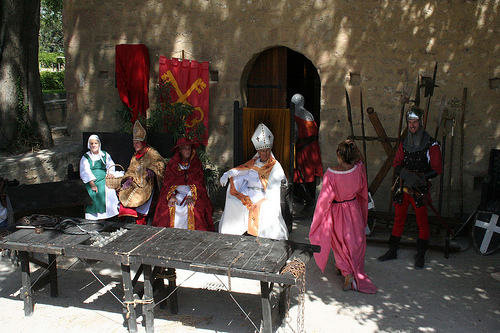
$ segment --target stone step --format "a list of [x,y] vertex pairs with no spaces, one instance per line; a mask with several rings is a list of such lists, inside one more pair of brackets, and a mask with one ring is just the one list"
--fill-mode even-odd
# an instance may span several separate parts
[[51,128],[52,137],[55,141],[55,139],[64,138],[69,138],[69,134],[66,126],[54,126],[52,127]]
[[65,124],[67,116],[67,106],[66,99],[54,99],[50,100],[44,101],[44,108],[46,116],[48,121],[51,126],[55,126],[57,124]]
[[55,145],[57,146],[62,144],[66,144],[70,142],[70,136],[66,126],[51,126],[52,139],[53,139]]
[[32,184],[61,181],[67,179],[68,169],[68,165],[71,164],[78,167],[82,152],[82,146],[81,142],[73,142],[69,141],[62,143],[55,142],[55,146],[51,148],[42,150],[35,152],[12,156],[0,157],[0,170],[2,170],[2,177],[9,179],[16,179],[22,184]]

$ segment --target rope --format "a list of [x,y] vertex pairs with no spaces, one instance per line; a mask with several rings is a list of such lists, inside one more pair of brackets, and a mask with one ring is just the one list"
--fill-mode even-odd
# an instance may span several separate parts
[[135,299],[137,300],[123,302],[125,304],[127,311],[126,316],[125,316],[127,320],[130,318],[131,312],[131,305],[133,311],[137,305],[143,305],[150,304],[154,304],[154,299],[149,299],[145,300]]
[[233,296],[230,289],[222,282],[218,276],[214,274],[214,275],[220,282],[228,292],[230,296],[234,302],[238,307],[240,310],[251,323],[254,327],[257,332],[260,331],[259,329],[242,307]]
[[179,287],[193,276],[197,272],[193,272],[191,275],[178,285],[176,287],[173,291],[164,298],[158,302],[154,303],[154,306],[159,305],[157,304],[161,303],[166,300],[175,292],[176,292]]
[[[106,287],[106,283],[105,285],[96,275],[92,270],[84,258],[79,258],[80,262],[81,260],[89,270],[90,272],[99,283],[104,287]],[[112,291],[108,289],[107,292],[109,292],[121,305],[125,307],[126,306],[125,303],[120,300]]]

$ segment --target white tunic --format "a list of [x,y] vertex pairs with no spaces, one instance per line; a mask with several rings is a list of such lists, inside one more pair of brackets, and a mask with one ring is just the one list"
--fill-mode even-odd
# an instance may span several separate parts
[[[282,179],[287,179],[279,162],[277,160],[270,173],[266,191],[263,187],[257,172],[253,170],[240,170],[232,169],[228,171],[237,191],[249,197],[253,204],[264,198],[266,199],[260,207],[258,236],[275,239],[288,239],[288,230],[285,222],[282,216],[280,198],[280,187]],[[248,231],[248,223],[249,211],[238,198],[230,194],[230,186],[228,186],[226,197],[226,202],[224,211],[219,224],[219,232],[222,233],[240,235]],[[263,164],[260,159],[255,162],[255,166],[261,167]]]
[[[85,219],[94,220],[106,219],[114,216],[118,215],[119,202],[116,193],[116,191],[105,186],[106,204],[106,212],[102,213],[85,213]],[[80,161],[80,177],[85,184],[91,181],[95,181],[96,178],[91,171],[89,162],[87,158],[83,156]],[[116,177],[123,176],[123,171],[115,171],[113,165],[115,164],[110,155],[106,153],[106,171],[111,167],[112,168],[110,172]],[[100,157],[89,152],[87,153],[93,161],[98,161]],[[100,152],[101,157],[104,157],[104,153]]]
[[[177,191],[176,198],[177,200],[175,208],[175,217],[174,228],[184,229],[188,229],[188,207],[186,203],[186,197],[192,196],[191,190],[189,185],[178,185],[176,189]],[[184,166],[179,163],[180,170],[184,170],[188,169],[191,165]]]

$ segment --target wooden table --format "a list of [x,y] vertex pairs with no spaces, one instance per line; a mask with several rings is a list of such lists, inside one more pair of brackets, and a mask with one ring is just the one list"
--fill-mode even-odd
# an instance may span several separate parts
[[[89,245],[90,235],[70,235],[54,230],[47,230],[39,235],[32,229],[23,229],[5,237],[0,243],[0,248],[19,251],[22,275],[22,289],[21,296],[24,302],[24,310],[26,317],[33,313],[32,289],[29,266],[30,261],[49,269],[41,283],[50,283],[51,295],[57,297],[57,275],[56,256],[61,255],[121,264],[125,304],[134,304],[133,281],[130,270],[131,264],[141,264],[144,276],[144,290],[142,306],[147,332],[153,332],[154,310],[155,303],[147,302],[154,299],[152,267],[161,267],[176,268],[198,272],[227,275],[261,281],[261,299],[263,320],[262,332],[272,332],[270,293],[274,282],[288,286],[297,284],[297,278],[288,273],[279,274],[293,253],[301,251],[300,258],[307,263],[313,252],[318,252],[320,247],[286,241],[280,241],[249,236],[237,236],[209,232],[126,224],[117,224],[128,229],[125,233],[101,247]],[[129,332],[137,332],[136,314],[132,306],[123,310],[127,315]],[[48,254],[48,265],[29,256],[30,252]]]

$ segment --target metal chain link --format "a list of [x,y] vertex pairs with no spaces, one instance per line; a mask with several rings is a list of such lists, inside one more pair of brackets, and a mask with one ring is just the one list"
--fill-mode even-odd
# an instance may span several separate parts
[[[301,333],[305,333],[304,327],[305,323],[304,319],[305,315],[305,300],[306,270],[306,266],[304,262],[297,258],[293,260],[293,261],[286,265],[281,274],[288,272],[294,276],[298,281],[297,286],[299,290],[298,301],[297,324],[297,332]],[[287,307],[285,316],[285,320],[289,325],[293,332],[296,333],[290,325],[291,319],[289,312],[290,308],[290,293],[287,293]]]

